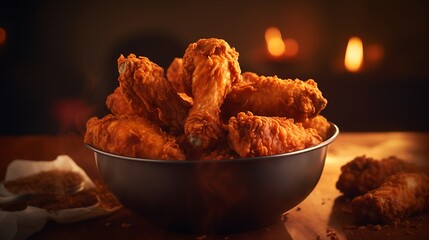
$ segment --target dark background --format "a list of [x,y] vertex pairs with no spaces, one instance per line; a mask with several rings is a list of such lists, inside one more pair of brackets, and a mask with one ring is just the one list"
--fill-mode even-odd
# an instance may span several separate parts
[[[0,107],[1,116],[0,135],[41,134],[52,134],[68,132],[83,133],[86,120],[91,116],[103,116],[106,112],[104,104],[105,98],[117,85],[117,73],[116,60],[119,55],[133,53],[147,57],[166,69],[174,57],[181,57],[188,44],[207,37],[223,38],[241,54],[239,59],[242,71],[252,71],[262,75],[277,75],[283,78],[315,79],[329,102],[327,107],[322,113],[344,131],[428,131],[427,103],[429,82],[428,46],[429,32],[429,9],[423,0],[389,1],[356,0],[350,1],[195,1],[90,1],[76,0],[72,1],[7,1],[0,4],[0,26],[5,32],[6,41],[0,42],[0,80],[1,84]],[[362,71],[352,74],[345,71],[341,64],[347,42],[352,35],[361,37],[365,46],[374,45],[381,49],[381,56],[375,64],[364,64]],[[264,31],[271,26],[276,26],[281,30],[284,38],[295,38],[301,48],[295,58],[278,61],[269,60],[265,52]]]

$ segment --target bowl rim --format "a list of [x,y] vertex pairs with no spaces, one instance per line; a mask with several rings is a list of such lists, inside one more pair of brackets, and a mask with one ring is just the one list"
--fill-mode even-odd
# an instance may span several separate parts
[[261,156],[249,158],[237,158],[233,159],[211,160],[173,160],[151,159],[141,158],[124,156],[103,151],[96,148],[90,145],[85,143],[88,148],[99,154],[123,160],[155,163],[170,164],[182,164],[211,163],[225,163],[232,162],[255,161],[263,159],[284,157],[297,155],[316,150],[324,147],[332,143],[336,139],[340,132],[338,126],[331,122],[330,122],[329,136],[327,139],[316,145],[310,147],[295,151],[291,152],[272,155],[266,156]]

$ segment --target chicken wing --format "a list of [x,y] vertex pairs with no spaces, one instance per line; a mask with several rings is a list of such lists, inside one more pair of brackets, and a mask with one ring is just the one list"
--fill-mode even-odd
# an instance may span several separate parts
[[404,161],[398,158],[392,156],[381,160],[377,160],[366,156],[359,156],[341,167],[341,173],[335,187],[348,197],[355,197],[366,193],[371,190],[378,188],[388,177],[399,172],[416,172],[421,171],[421,168],[413,164]]
[[235,85],[227,96],[222,107],[222,115],[224,119],[234,116],[239,112],[243,112],[250,111],[256,115],[293,118],[297,122],[302,122],[306,119],[315,117],[326,107],[327,101],[323,96],[315,81],[311,79],[304,81],[298,79],[294,80],[288,79],[281,79],[276,76],[271,77],[259,76],[253,73],[243,73],[243,81]]
[[405,218],[414,214],[420,213],[429,207],[429,176],[423,173],[399,173],[389,177],[380,187],[360,196],[355,197],[351,202],[353,213],[358,222],[366,224],[391,223]]
[[293,119],[274,117],[256,116],[249,112],[245,113],[241,112],[235,117],[231,117],[227,126],[229,133],[228,137],[230,145],[241,157],[251,157],[264,156],[285,153],[306,148],[317,144],[322,141],[316,130],[311,128],[307,129],[304,128],[301,123],[294,123]]
[[122,115],[135,114],[123,95],[121,87],[117,87],[114,91],[114,92],[109,95],[106,99],[106,105],[109,110],[115,115],[117,116]]
[[183,76],[184,90],[188,95],[193,97],[193,104],[185,123],[185,133],[188,137],[188,140],[194,148],[202,150],[208,148],[214,144],[224,135],[219,114],[221,106],[226,96],[230,91],[233,84],[239,80],[241,71],[238,62],[238,54],[235,49],[230,47],[228,43],[220,39],[211,38],[209,39],[201,39],[195,43],[190,44],[186,50],[183,59]]
[[127,115],[115,116],[110,114],[101,119],[95,117],[91,118],[87,121],[87,127],[84,142],[96,148],[107,152],[124,156],[152,159],[179,160],[185,160],[185,155],[176,142],[175,138],[165,133],[157,126],[142,117]]
[[145,57],[137,57],[131,53],[126,59],[122,54],[118,59],[118,65],[119,75],[118,79],[124,95],[134,112],[138,112],[140,116],[143,116],[162,127],[168,129],[171,133],[178,134],[183,133],[183,127],[191,105],[180,97],[174,89],[170,82],[165,79],[163,69]]

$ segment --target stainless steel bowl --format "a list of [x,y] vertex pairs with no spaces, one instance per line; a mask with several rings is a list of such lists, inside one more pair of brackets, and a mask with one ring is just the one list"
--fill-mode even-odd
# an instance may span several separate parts
[[263,227],[273,223],[279,219],[281,215],[293,208],[305,199],[312,191],[318,182],[322,173],[329,144],[333,142],[339,133],[339,128],[332,123],[328,139],[315,146],[295,152],[263,157],[228,160],[198,161],[178,161],[143,159],[120,156],[104,152],[89,146],[95,153],[95,159],[100,176],[106,185],[125,207],[139,214],[152,223],[174,231],[198,233],[227,233],[243,231]]

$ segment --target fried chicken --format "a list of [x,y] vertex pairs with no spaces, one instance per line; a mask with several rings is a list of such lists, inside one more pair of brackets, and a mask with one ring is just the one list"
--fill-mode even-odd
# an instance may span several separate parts
[[423,171],[418,166],[404,161],[395,157],[390,157],[380,160],[376,160],[372,158],[364,156],[361,156],[354,159],[341,167],[341,173],[335,187],[340,190],[345,195],[349,197],[355,197],[366,193],[381,186],[384,181],[390,176],[400,172],[416,172]]
[[249,72],[244,72],[243,74],[242,72],[242,77],[240,82],[238,83],[250,83],[254,82],[259,81],[259,75],[255,74],[257,73]]
[[429,207],[429,176],[423,173],[398,173],[387,178],[383,184],[379,188],[372,190],[365,194],[354,198],[351,203],[353,213],[358,222],[367,224],[370,223],[375,224],[382,223],[391,223],[395,221],[403,219],[414,214],[420,213]]
[[172,85],[178,93],[184,93],[183,78],[183,59],[181,58],[174,58],[172,62],[168,68],[167,69],[167,75],[166,73],[167,78],[172,84]]
[[122,54],[118,59],[118,65],[119,75],[118,79],[124,95],[133,111],[155,123],[164,129],[168,129],[171,133],[178,134],[183,133],[183,127],[191,105],[180,97],[174,89],[172,85],[164,76],[164,70],[160,67],[145,57],[138,57],[131,53],[126,59]]
[[226,96],[230,91],[233,84],[239,81],[241,71],[238,62],[238,54],[226,41],[219,39],[211,38],[209,39],[201,39],[195,43],[190,44],[187,48],[183,57],[183,77],[184,89],[187,94],[193,98],[193,104],[185,123],[185,133],[188,137],[188,140],[194,148],[201,150],[206,149],[212,146],[224,135],[219,114],[220,108]]
[[192,105],[193,105],[193,98],[188,95],[185,92],[183,84],[183,59],[181,58],[175,58],[170,65],[167,70],[167,78],[172,84],[176,91],[182,99],[188,102]]
[[317,117],[309,118],[305,119],[303,123],[301,124],[305,127],[303,128],[314,128],[322,138],[324,140],[326,140],[328,136],[328,133],[331,127],[331,125],[327,119],[324,116],[320,115],[315,116]]
[[311,128],[307,129],[304,128],[301,123],[295,123],[293,119],[282,118],[278,117],[272,117],[258,116],[254,115],[250,112],[241,112],[235,117],[230,117],[227,128],[229,132],[228,136],[230,145],[241,157],[251,157],[264,156],[290,152],[306,148],[317,144],[322,141],[316,130]]
[[240,157],[235,151],[230,148],[228,143],[228,139],[223,140],[223,138],[218,144],[208,151],[203,151],[201,155],[199,157],[200,160],[226,160],[224,159],[230,160],[240,158]]
[[253,73],[243,73],[242,81],[234,86],[231,91],[227,96],[222,107],[222,115],[224,119],[234,116],[239,112],[243,112],[250,111],[256,115],[293,118],[297,122],[302,122],[309,118],[317,116],[327,105],[327,100],[322,96],[322,92],[318,88],[317,83],[311,79],[304,81],[298,79],[294,80],[288,79],[281,79],[276,76],[259,76]]
[[106,99],[106,105],[107,107],[111,112],[112,113],[117,116],[124,115],[135,114],[130,106],[130,104],[128,103],[123,95],[121,87],[117,87],[114,91],[114,92],[109,95]]
[[176,142],[175,138],[165,133],[157,126],[142,117],[127,115],[115,116],[110,114],[101,119],[94,117],[90,118],[87,122],[87,127],[84,142],[96,148],[107,152],[124,156],[151,159],[180,160],[185,160],[185,155]]

